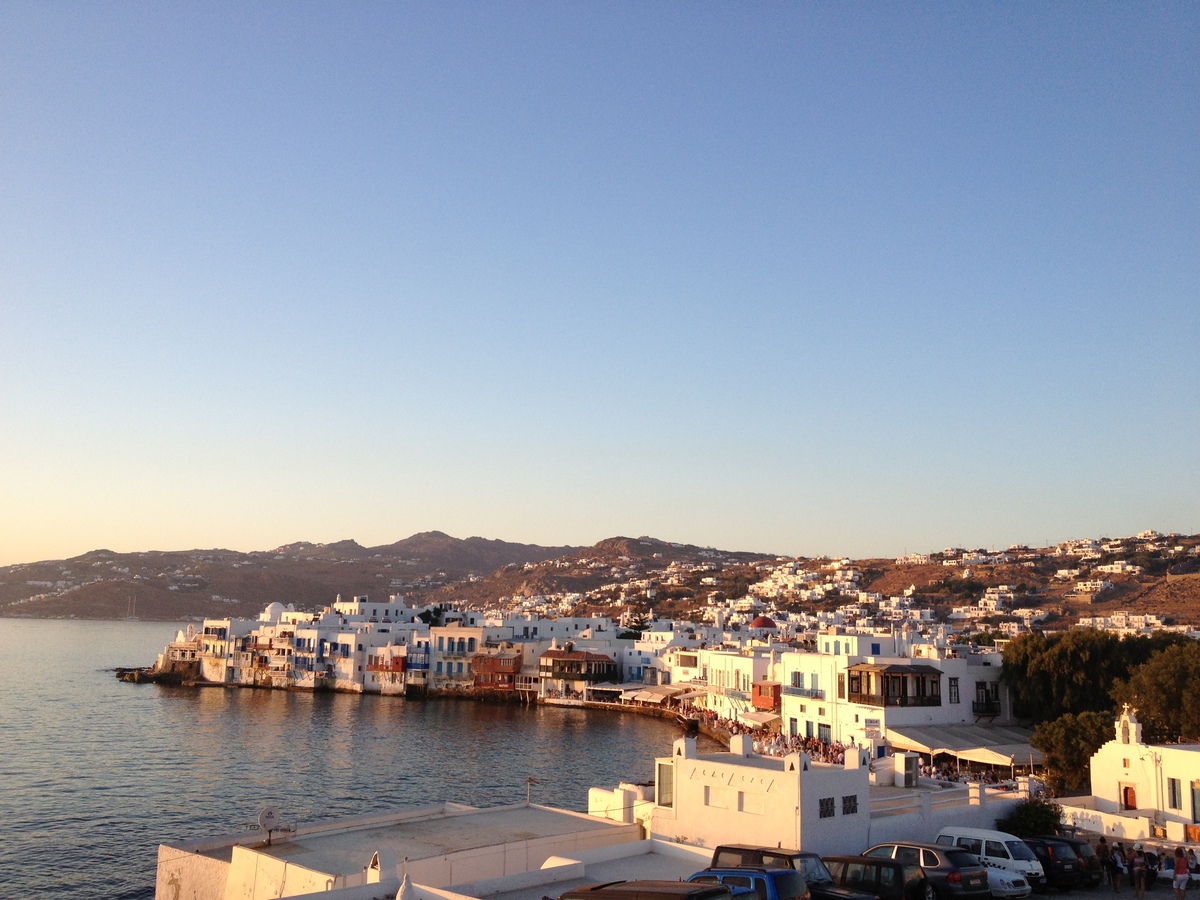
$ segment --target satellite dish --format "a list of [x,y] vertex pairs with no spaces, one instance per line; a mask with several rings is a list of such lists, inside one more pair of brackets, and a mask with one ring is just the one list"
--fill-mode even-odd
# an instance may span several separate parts
[[260,828],[269,832],[278,828],[280,823],[280,813],[278,808],[273,806],[268,806],[261,810],[258,817],[258,823]]

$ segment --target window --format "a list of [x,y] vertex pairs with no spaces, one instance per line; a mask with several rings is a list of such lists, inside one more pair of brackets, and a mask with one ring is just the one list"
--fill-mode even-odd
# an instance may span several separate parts
[[818,724],[818,739],[826,743],[831,742],[831,726],[826,724]]
[[793,687],[800,689],[804,688],[804,672],[793,672],[791,676],[791,683]]
[[813,673],[811,677],[811,682],[810,686],[812,691],[816,692],[819,688],[818,679],[818,673]]
[[880,643],[871,643],[871,655],[875,656],[879,656],[881,652],[881,647]]
[[842,815],[853,815],[858,813],[858,797],[855,793],[851,795],[844,795],[842,798]]
[[949,677],[948,680],[949,704],[956,704],[960,703],[959,690],[959,677]]
[[1182,809],[1182,798],[1181,783],[1179,779],[1175,778],[1168,778],[1168,806],[1172,809]]
[[844,673],[838,673],[838,699],[846,699],[846,681]]
[[669,762],[658,763],[656,780],[657,790],[657,805],[664,807],[673,807],[673,786],[674,764]]
[[819,818],[830,818],[835,816],[835,799],[832,797],[819,799]]

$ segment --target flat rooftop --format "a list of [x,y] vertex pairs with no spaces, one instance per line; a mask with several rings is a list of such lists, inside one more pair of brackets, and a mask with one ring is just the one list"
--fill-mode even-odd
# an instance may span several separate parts
[[360,824],[351,824],[343,820],[331,824],[329,831],[315,831],[272,842],[272,846],[256,845],[257,852],[317,871],[337,875],[361,872],[376,850],[392,850],[398,862],[442,857],[462,851],[497,845],[613,828],[618,823],[594,819],[582,814],[535,806],[508,806],[488,809],[457,808],[441,809],[435,807],[401,819],[387,818],[386,814],[362,819]]
[[569,889],[590,884],[626,880],[658,879],[675,881],[684,880],[707,866],[711,860],[711,849],[681,848],[684,852],[659,846],[660,841],[636,842],[621,846],[632,854],[613,858],[604,858],[589,862],[589,857],[612,857],[612,852],[578,854],[577,858],[584,863],[584,875],[510,890],[486,894],[487,900],[540,900],[544,897],[557,897]]

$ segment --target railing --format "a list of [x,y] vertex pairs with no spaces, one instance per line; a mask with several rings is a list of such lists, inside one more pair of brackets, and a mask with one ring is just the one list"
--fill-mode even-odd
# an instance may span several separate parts
[[977,700],[972,702],[972,712],[976,715],[983,715],[996,716],[1001,714],[1001,703],[999,699],[989,699],[987,700]]
[[822,700],[824,699],[824,689],[809,689],[784,685],[781,689],[783,695],[788,696]]
[[383,663],[367,664],[366,670],[372,672],[393,672],[400,673],[406,670],[405,660],[396,660],[389,663]]
[[864,694],[852,692],[848,694],[848,701],[865,705],[887,707],[917,707],[942,706],[941,697],[937,695],[932,696]]

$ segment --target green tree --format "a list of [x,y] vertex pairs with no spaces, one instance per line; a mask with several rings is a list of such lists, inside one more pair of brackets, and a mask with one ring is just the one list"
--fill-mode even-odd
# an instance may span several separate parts
[[1180,636],[1159,634],[1149,637],[1134,637],[1123,640],[1114,634],[1093,629],[1074,629],[1047,637],[1040,634],[1021,635],[1006,647],[1001,678],[1011,691],[1016,715],[1038,722],[1052,721],[1067,713],[1079,714],[1086,711],[1111,712],[1113,708],[1112,698],[1101,687],[1129,677],[1130,671],[1150,658],[1153,653],[1166,647],[1180,645]]
[[1030,742],[1032,746],[1042,751],[1045,757],[1047,786],[1053,797],[1090,792],[1090,761],[1095,752],[1114,735],[1114,720],[1111,713],[1086,711],[1077,715],[1068,713],[1052,721],[1040,723],[1036,728]]
[[1193,640],[1182,644],[1174,644],[1160,650],[1131,672],[1128,679],[1116,682],[1112,690],[1112,697],[1119,704],[1128,704],[1138,710],[1138,719],[1142,723],[1144,740],[1151,743],[1200,740],[1200,705],[1195,702],[1200,693],[1200,645]]
[[1027,837],[1042,834],[1056,834],[1061,823],[1061,810],[1059,806],[1039,799],[1028,799],[1017,804],[1009,815],[996,820],[996,829],[1021,837]]

